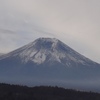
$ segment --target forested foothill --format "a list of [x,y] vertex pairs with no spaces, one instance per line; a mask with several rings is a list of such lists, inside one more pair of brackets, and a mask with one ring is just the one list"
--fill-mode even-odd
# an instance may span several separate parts
[[0,100],[100,100],[100,95],[99,93],[87,92],[78,91],[74,90],[61,88],[56,86],[54,87],[48,86],[44,86],[30,87],[17,85],[13,85],[1,83],[0,86]]

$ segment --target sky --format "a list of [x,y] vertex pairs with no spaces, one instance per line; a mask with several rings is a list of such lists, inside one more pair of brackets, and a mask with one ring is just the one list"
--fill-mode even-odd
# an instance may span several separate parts
[[60,40],[78,52],[87,57],[99,63],[100,63],[100,45],[99,47],[100,39],[100,0],[0,0],[0,53],[6,53],[16,49],[35,40],[36,39],[42,37],[47,37],[56,38]]

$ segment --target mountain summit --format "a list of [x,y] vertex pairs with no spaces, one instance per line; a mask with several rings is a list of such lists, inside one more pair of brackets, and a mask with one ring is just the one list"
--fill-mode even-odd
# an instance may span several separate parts
[[[67,86],[71,86],[75,87],[80,83],[82,83],[82,87],[89,84],[92,80],[93,84],[95,84],[94,82],[99,79],[100,71],[100,65],[97,63],[85,57],[74,50],[59,40],[54,38],[40,38],[22,47],[7,54],[0,56],[0,80],[1,82],[14,83],[20,83],[26,85],[33,85],[34,82],[34,85],[59,85],[64,87]],[[83,86],[84,80],[86,80],[85,85],[84,84]]]

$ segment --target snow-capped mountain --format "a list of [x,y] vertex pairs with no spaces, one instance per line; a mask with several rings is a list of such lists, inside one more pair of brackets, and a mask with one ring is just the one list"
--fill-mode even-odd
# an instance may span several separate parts
[[40,38],[34,41],[35,42],[30,43],[27,45],[23,46],[23,47],[16,50],[1,57],[0,60],[2,60],[8,58],[14,57],[15,58],[19,58],[21,62],[25,64],[25,63],[32,62],[38,65],[45,63],[57,62],[61,64],[66,66],[67,67],[74,67],[72,66],[73,64],[78,67],[78,63],[79,64],[90,66],[91,63],[91,66],[96,64],[97,63],[93,62],[90,60],[81,55],[63,43],[61,41],[54,38]]
[[[0,81],[4,82],[22,83],[20,84],[30,85],[28,84],[35,85],[53,85],[70,86],[74,87],[79,85],[79,82],[81,85],[79,86],[83,87],[88,84],[89,86],[89,82],[93,82],[93,84],[91,86],[96,83],[96,80],[100,81],[99,80],[100,70],[100,66],[98,63],[94,62],[80,54],[59,40],[54,38],[40,38],[16,50],[4,55],[0,56]],[[98,86],[98,83],[95,85]],[[85,80],[86,82],[83,81]]]

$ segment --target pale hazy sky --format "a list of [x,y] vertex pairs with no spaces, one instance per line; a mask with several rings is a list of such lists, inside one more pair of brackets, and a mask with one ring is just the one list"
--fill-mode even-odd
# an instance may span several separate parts
[[60,39],[62,41],[80,53],[91,59],[100,63],[100,45],[99,47],[100,41],[100,0],[0,0],[0,52],[3,53],[11,51],[24,45],[35,40],[36,38],[43,37],[52,37]]

